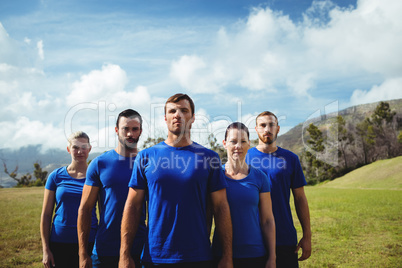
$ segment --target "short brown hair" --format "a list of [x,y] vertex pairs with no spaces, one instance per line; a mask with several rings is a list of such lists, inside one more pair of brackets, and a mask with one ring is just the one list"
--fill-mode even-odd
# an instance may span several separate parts
[[164,111],[165,109],[165,115],[166,113],[166,109],[167,103],[176,103],[182,100],[188,100],[191,110],[193,116],[195,112],[195,106],[193,100],[186,94],[180,93],[178,93],[168,98],[167,102],[166,100]]
[[273,113],[269,111],[265,111],[263,112],[258,115],[257,114],[256,121],[256,126],[257,124],[257,120],[259,117],[266,116],[274,116],[277,122],[278,125],[278,120],[277,116]]

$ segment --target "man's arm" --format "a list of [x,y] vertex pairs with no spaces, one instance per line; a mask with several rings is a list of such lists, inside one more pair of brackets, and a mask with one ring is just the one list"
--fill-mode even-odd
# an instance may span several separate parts
[[222,257],[220,261],[218,266],[219,268],[228,267],[233,267],[232,242],[232,225],[229,205],[227,201],[226,193],[226,189],[222,189],[211,193],[211,198],[213,211],[215,222],[215,230],[217,233],[222,245]]
[[310,217],[308,204],[306,196],[304,191],[304,187],[301,187],[292,189],[296,211],[299,220],[303,231],[303,237],[299,242],[296,251],[297,253],[301,247],[302,249],[302,254],[299,260],[301,261],[305,260],[309,258],[311,254],[311,236]]
[[265,267],[276,267],[276,251],[275,253],[276,245],[275,220],[273,215],[272,208],[271,196],[269,192],[260,193],[260,198],[259,207],[261,227],[262,232],[264,240],[268,253],[268,259]]
[[92,210],[94,207],[98,198],[99,188],[94,186],[84,185],[81,200],[80,206],[78,212],[77,228],[79,245],[79,250],[80,268],[92,267],[92,261],[87,251],[88,247],[88,242],[90,233],[92,217]]
[[128,267],[135,267],[134,261],[132,258],[130,253],[133,241],[139,225],[141,218],[142,209],[145,195],[145,191],[140,189],[129,188],[129,193],[125,205],[123,213],[121,229],[121,239],[119,268]]

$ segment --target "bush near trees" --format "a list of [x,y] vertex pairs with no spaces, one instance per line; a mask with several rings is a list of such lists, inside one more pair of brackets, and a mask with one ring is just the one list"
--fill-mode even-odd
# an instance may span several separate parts
[[34,163],[34,172],[33,174],[36,179],[35,181],[32,180],[32,176],[30,173],[26,173],[26,174],[19,177],[18,176],[18,164],[15,168],[11,173],[9,172],[6,164],[4,160],[3,161],[4,172],[10,177],[17,182],[16,188],[17,187],[24,187],[37,186],[41,186],[45,185],[46,180],[48,173],[48,171],[43,171],[39,163]]

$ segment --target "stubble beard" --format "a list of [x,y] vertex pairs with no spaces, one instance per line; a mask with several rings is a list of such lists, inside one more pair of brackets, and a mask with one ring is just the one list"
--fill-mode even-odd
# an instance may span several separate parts
[[126,139],[119,136],[118,139],[120,143],[124,145],[125,149],[128,150],[136,149],[137,148],[138,140],[139,142],[139,137],[135,139],[136,138],[133,138],[134,142],[133,143],[129,143],[125,140]]
[[269,145],[273,144],[277,139],[277,133],[275,136],[275,134],[271,134],[273,135],[273,138],[271,139],[268,137],[263,137],[263,135],[257,134],[259,135],[259,139],[265,144]]

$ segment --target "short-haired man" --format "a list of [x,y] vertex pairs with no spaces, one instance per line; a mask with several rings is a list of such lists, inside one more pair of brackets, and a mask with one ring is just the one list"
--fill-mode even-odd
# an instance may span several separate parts
[[169,98],[165,105],[165,119],[168,129],[168,136],[165,141],[145,150],[141,151],[135,161],[132,177],[129,185],[130,189],[123,215],[121,235],[120,262],[119,267],[134,267],[133,262],[128,252],[140,219],[141,208],[146,195],[148,203],[148,240],[145,244],[142,260],[145,267],[161,267],[199,268],[210,267],[212,258],[207,219],[207,201],[210,197],[216,225],[216,231],[220,236],[223,246],[223,256],[220,262],[220,267],[232,267],[232,229],[229,206],[226,197],[226,183],[221,169],[219,156],[214,152],[192,141],[190,135],[191,126],[194,121],[194,103],[187,94],[176,94]]
[[[267,174],[271,181],[271,191],[272,207],[275,220],[276,232],[276,257],[277,267],[298,267],[298,260],[302,261],[310,257],[311,253],[311,234],[309,209],[307,199],[304,190],[306,182],[299,159],[297,155],[276,145],[276,140],[280,129],[277,118],[273,113],[266,111],[257,116],[256,121],[256,129],[259,139],[259,145],[249,150],[246,158],[246,162],[251,165],[262,170]],[[290,190],[292,191],[297,215],[301,224],[303,232],[303,236],[298,244],[297,233],[293,221],[290,206]],[[302,256],[298,258],[298,250],[302,247]]]
[[[107,268],[118,267],[120,242],[120,232],[122,215],[126,199],[129,191],[128,184],[131,177],[134,160],[137,154],[137,144],[142,131],[142,119],[139,113],[131,109],[127,109],[120,113],[117,119],[115,130],[118,138],[118,144],[116,149],[108,151],[99,156],[92,161],[88,167],[85,185],[83,191],[78,219],[79,252],[80,256],[80,267],[103,267]],[[96,201],[99,201],[100,215],[100,219],[98,231],[96,236],[92,259],[88,255],[85,250],[88,241],[90,214],[91,209],[95,206]],[[146,237],[145,214],[145,206],[141,210],[141,214],[139,222],[139,230],[137,233],[133,247],[130,249],[130,253],[138,264],[140,263],[140,257]]]

